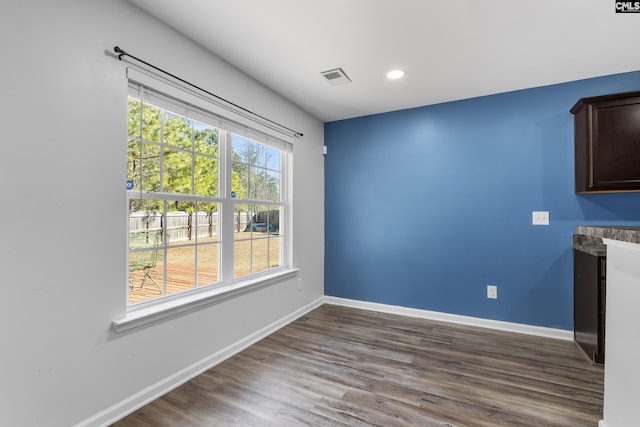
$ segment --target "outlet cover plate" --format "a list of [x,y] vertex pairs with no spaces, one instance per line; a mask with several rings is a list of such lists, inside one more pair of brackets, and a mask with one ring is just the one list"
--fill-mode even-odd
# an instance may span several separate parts
[[549,225],[549,211],[533,211],[532,214],[532,224],[535,225]]
[[487,285],[487,298],[492,299],[497,299],[497,286],[495,285]]

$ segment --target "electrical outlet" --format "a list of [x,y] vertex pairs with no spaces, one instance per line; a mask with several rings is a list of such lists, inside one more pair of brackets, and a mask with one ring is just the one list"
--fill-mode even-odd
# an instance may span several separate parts
[[535,225],[549,225],[549,212],[547,211],[533,211],[532,214],[532,224]]
[[302,278],[298,278],[297,285],[297,290],[300,291],[302,290]]
[[497,299],[497,286],[495,285],[487,285],[487,298],[492,299]]

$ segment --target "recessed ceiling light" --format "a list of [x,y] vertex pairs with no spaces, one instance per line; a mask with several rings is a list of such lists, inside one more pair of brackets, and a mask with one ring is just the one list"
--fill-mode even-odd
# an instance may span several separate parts
[[393,80],[402,78],[405,74],[405,71],[401,70],[393,70],[387,73],[387,78]]

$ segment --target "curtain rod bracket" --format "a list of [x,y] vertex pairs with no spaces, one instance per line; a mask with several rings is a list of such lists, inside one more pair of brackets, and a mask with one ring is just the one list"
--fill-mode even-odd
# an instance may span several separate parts
[[126,52],[117,46],[115,46],[114,49],[114,51],[117,55],[119,60],[122,60],[123,56],[127,55]]
[[[120,61],[125,55],[177,80],[209,95],[234,107],[262,120],[264,126],[264,122],[267,122],[280,128],[292,133],[294,137],[298,138],[303,136],[303,133],[296,131],[249,110],[223,98],[208,91],[179,77],[164,70],[130,54],[125,51],[118,46],[112,48]],[[284,134],[288,134],[280,130],[278,131]],[[261,121],[253,120],[259,123]]]

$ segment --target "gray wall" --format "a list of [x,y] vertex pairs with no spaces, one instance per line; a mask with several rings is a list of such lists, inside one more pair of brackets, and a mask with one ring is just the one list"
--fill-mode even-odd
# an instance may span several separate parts
[[[79,423],[98,423],[101,410],[108,414],[136,403],[136,394],[163,381],[170,383],[173,376],[318,299],[323,293],[323,124],[240,72],[121,0],[14,2],[0,14],[0,51],[3,56],[2,79],[0,180],[2,187],[0,222],[5,225],[0,251],[2,282],[0,337],[0,425],[29,426],[67,426]],[[192,81],[228,99],[303,132],[305,137],[295,142],[293,174],[295,263],[305,288],[298,292],[296,278],[279,282],[244,295],[124,334],[114,335],[109,323],[124,315],[127,277],[125,228],[127,219],[125,197],[126,86],[125,65],[105,53],[116,45]],[[44,209],[50,217],[48,228],[30,227]],[[15,224],[15,212],[20,212],[22,220]],[[85,230],[70,235],[69,230]],[[91,213],[78,216],[78,211]]]

